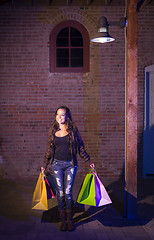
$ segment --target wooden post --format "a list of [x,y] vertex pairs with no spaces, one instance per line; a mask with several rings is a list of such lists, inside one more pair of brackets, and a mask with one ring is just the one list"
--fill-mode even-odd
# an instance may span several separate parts
[[127,132],[126,153],[127,151],[126,158],[126,200],[125,211],[127,218],[132,219],[136,218],[137,212],[137,80],[138,76],[137,67],[138,57],[137,53],[138,45],[137,46],[138,33],[137,8],[137,0],[127,0],[127,51],[127,104],[126,102],[127,108],[127,118],[126,122],[127,126]]

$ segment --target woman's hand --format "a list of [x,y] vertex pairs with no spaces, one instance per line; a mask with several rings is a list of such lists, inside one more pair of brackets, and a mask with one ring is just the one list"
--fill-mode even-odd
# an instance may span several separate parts
[[41,167],[41,172],[44,173],[45,169],[44,167]]
[[90,167],[95,170],[95,164],[93,163],[89,165],[91,166]]
[[91,165],[90,163],[90,167],[93,169],[93,173],[96,174],[97,174],[97,173],[95,169],[95,164],[93,162]]

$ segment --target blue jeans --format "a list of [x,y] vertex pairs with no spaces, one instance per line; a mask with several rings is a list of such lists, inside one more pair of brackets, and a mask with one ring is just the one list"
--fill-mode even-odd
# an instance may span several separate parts
[[73,200],[72,197],[72,191],[73,185],[77,170],[77,166],[74,167],[70,161],[63,161],[54,159],[53,163],[52,164],[52,168],[53,174],[55,178],[57,187],[57,196],[58,204],[60,209],[72,209]]

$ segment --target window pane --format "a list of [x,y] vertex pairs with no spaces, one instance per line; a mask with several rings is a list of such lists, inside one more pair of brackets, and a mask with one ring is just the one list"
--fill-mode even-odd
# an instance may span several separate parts
[[71,67],[83,67],[83,49],[82,48],[78,48],[78,50],[76,47],[75,49],[71,49]]
[[56,41],[56,46],[59,47],[68,47],[69,45],[69,28],[65,28],[61,30],[57,36]]
[[70,38],[71,42],[70,40],[71,44],[71,46],[73,47],[77,46],[75,47],[79,46],[77,47],[82,46],[83,46],[83,39],[81,33],[76,29],[72,27],[70,29],[70,34],[71,40]]
[[69,67],[69,50],[68,48],[66,49],[57,49],[56,52],[57,57],[56,60],[56,67]]

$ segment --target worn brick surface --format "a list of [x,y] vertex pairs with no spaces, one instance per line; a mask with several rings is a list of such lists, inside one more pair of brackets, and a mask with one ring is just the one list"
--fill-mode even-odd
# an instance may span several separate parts
[[[8,3],[0,6],[0,79],[0,89],[1,93],[0,104],[0,120],[1,132],[0,141],[1,145],[0,162],[0,176],[14,177],[19,176],[37,176],[42,161],[45,153],[48,132],[53,116],[55,110],[59,105],[64,104],[68,106],[72,111],[73,117],[80,131],[85,143],[86,148],[92,159],[95,162],[98,173],[103,176],[114,178],[124,174],[125,134],[125,103],[125,44],[124,31],[116,26],[110,26],[110,34],[116,38],[116,41],[103,45],[90,43],[90,72],[86,73],[76,73],[66,74],[51,73],[49,70],[50,61],[49,56],[49,39],[53,28],[59,23],[64,20],[74,20],[78,21],[85,26],[91,38],[96,32],[97,26],[97,22],[100,16],[106,16],[108,20],[117,21],[124,16],[125,10],[123,6],[88,6],[88,8],[80,8],[76,6],[54,7],[46,4],[45,7],[36,5],[32,6],[28,0],[25,6],[12,5]],[[152,35],[154,35],[153,23],[154,21],[154,6],[146,6],[138,15],[138,19],[139,27],[138,32],[139,36],[138,49],[139,58],[138,65],[138,141],[139,169],[140,175],[142,172],[142,160],[143,104],[143,91],[144,67],[154,63],[154,57],[153,52],[154,48]],[[80,165],[78,172],[81,176],[88,170],[82,159],[79,159]]]

